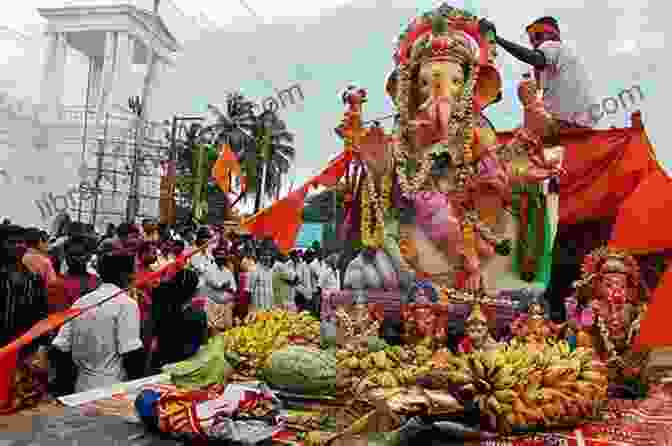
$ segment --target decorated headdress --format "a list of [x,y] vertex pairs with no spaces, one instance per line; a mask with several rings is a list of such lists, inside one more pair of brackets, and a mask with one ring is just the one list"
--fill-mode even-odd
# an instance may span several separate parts
[[487,324],[487,319],[483,313],[481,309],[480,304],[475,304],[470,315],[466,321],[466,325],[470,325],[478,322],[482,323]]
[[477,17],[465,11],[443,4],[441,6],[414,19],[399,38],[394,58],[396,68],[386,81],[386,89],[398,106],[400,101],[397,95],[406,93],[397,87],[405,67],[425,61],[426,53],[419,59],[411,60],[418,55],[418,46],[430,44],[428,49],[430,57],[436,58],[447,57],[458,58],[469,64],[474,66],[473,75],[477,76],[474,92],[474,98],[480,114],[480,110],[497,101],[501,95],[502,83],[497,69],[489,63],[490,38],[481,34]]
[[412,61],[421,65],[430,62],[436,62],[449,61],[469,66],[478,62],[479,49],[475,40],[465,33],[461,31],[445,31],[433,32],[416,41],[410,51],[410,57]]

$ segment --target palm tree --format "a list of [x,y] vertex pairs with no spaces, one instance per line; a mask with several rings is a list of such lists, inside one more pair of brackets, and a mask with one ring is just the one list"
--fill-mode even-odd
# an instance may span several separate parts
[[195,189],[197,182],[197,167],[199,148],[200,144],[204,143],[202,132],[202,126],[196,122],[187,127],[185,130],[175,142],[176,148],[177,172],[176,185],[176,189],[179,193],[182,201],[191,201],[195,194]]
[[266,110],[258,117],[257,126],[255,133],[258,140],[258,146],[257,155],[262,162],[259,168],[261,174],[266,173],[265,178],[262,178],[263,192],[261,187],[257,188],[255,199],[255,213],[261,207],[262,193],[271,199],[279,197],[283,177],[288,174],[295,157],[295,148],[291,145],[294,141],[294,135],[288,131],[285,122],[274,112]]
[[[294,135],[288,131],[286,125],[273,110],[265,110],[258,115],[255,111],[256,105],[239,93],[231,93],[226,96],[225,112],[210,104],[209,109],[215,117],[215,122],[203,129],[203,135],[217,145],[227,142],[241,162],[241,166],[246,179],[246,192],[255,192],[255,212],[261,207],[262,193],[271,198],[279,196],[283,176],[288,173],[295,156],[295,149],[291,145],[294,141]],[[264,170],[266,172],[265,181],[261,181]]]

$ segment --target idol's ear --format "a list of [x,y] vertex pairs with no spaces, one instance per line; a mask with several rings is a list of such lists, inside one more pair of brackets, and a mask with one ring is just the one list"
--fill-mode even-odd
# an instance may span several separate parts
[[399,71],[395,70],[388,74],[385,85],[385,90],[388,95],[393,102],[395,106],[398,106],[397,102],[398,82],[398,72]]
[[480,66],[475,88],[474,96],[481,108],[484,109],[488,106],[501,100],[502,96],[502,81],[499,72],[495,66],[491,64]]

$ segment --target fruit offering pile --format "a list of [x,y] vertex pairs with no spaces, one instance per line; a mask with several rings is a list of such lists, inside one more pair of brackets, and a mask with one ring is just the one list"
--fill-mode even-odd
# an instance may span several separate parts
[[258,312],[246,319],[245,324],[227,331],[221,335],[223,339],[223,346],[225,351],[239,354],[241,363],[238,369],[238,373],[245,376],[256,376],[257,372],[263,365],[272,353],[285,347],[297,340],[318,346],[320,342],[320,322],[307,312],[296,313],[278,309],[268,311]]
[[432,369],[423,382],[424,386],[437,389],[456,388],[454,392],[459,400],[471,399],[478,403],[487,428],[504,433],[511,432],[513,427],[550,427],[573,423],[582,418],[591,417],[599,402],[607,400],[607,376],[592,369],[592,351],[581,349],[571,351],[567,343],[562,341],[548,346],[537,354],[529,351],[525,345],[509,344],[498,350],[457,355],[447,352],[432,362]]
[[390,346],[378,337],[367,337],[358,342],[346,344],[343,348],[336,351],[337,367],[337,385],[341,393],[347,393],[362,394],[373,388],[395,388],[415,384],[416,377],[431,372],[429,363],[432,358],[431,344],[429,339],[415,346]]

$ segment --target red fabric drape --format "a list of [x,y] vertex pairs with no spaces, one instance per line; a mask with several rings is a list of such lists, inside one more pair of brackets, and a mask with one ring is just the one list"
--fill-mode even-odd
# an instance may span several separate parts
[[[603,130],[568,129],[561,133],[560,144],[566,147],[564,165],[569,173],[560,180],[560,224],[573,224],[589,218],[616,217],[609,246],[637,254],[657,252],[672,248],[672,233],[667,226],[672,210],[672,180],[658,163],[642,122],[640,113],[633,113],[631,128]],[[667,329],[667,319],[672,312],[672,264],[664,274],[652,297],[646,319],[642,321],[640,335],[636,342],[637,346],[659,347],[672,345],[672,331]],[[511,132],[498,133],[498,140],[503,143],[510,141],[513,136]]]
[[304,186],[251,217],[242,222],[243,226],[257,238],[272,238],[280,250],[286,253],[294,248],[298,232],[303,222],[303,213],[305,197],[310,188],[320,186],[331,187],[337,184],[347,171],[348,165],[354,155],[349,151],[343,153],[329,164],[325,170],[307,182]]
[[[638,114],[634,113],[632,118],[633,124],[632,128],[601,130],[585,129],[569,129],[561,131],[559,144],[565,147],[565,152],[563,164],[568,173],[560,180],[560,224],[573,224],[587,219],[598,218],[615,217],[619,208],[626,198],[630,196],[644,178],[660,169],[652,154],[652,149]],[[501,132],[497,134],[499,143],[509,142],[513,137],[512,132]]]
[[657,347],[667,347],[672,346],[672,332],[669,328],[669,318],[672,313],[672,264],[663,275],[657,287],[653,293],[645,319],[641,320],[640,333],[637,343],[638,346]]
[[672,248],[672,231],[669,226],[672,215],[672,180],[662,171],[656,171],[645,178],[633,193],[623,203],[620,207],[613,231],[610,246],[621,249],[626,249],[638,254],[650,253]]

